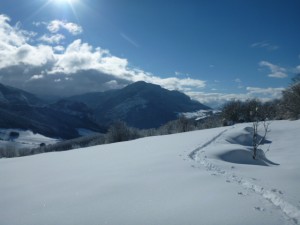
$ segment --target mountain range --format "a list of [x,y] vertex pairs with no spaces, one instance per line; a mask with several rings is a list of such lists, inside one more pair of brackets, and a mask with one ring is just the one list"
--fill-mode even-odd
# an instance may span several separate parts
[[40,133],[46,136],[67,139],[79,136],[77,129],[82,128],[88,129],[97,132],[106,132],[107,128],[114,122],[118,120],[124,121],[130,126],[142,129],[152,128],[156,128],[168,122],[177,118],[179,113],[186,112],[190,112],[210,108],[196,101],[192,100],[184,94],[178,91],[170,91],[159,86],[141,81],[129,85],[121,89],[107,91],[105,92],[93,92],[80,95],[63,98],[53,103],[49,103],[35,95],[19,89],[0,84],[0,128],[14,128],[29,129],[36,133]]

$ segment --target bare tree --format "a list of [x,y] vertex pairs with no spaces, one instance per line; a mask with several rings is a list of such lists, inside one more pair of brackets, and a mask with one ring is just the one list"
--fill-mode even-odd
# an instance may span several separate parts
[[292,85],[299,83],[300,83],[300,73],[296,74],[292,79]]
[[[259,146],[263,144],[266,139],[267,133],[269,133],[270,132],[269,127],[270,123],[266,121],[265,117],[264,120],[261,121],[258,116],[254,116],[255,119],[253,123],[253,136],[252,140],[253,150],[253,159],[256,159]],[[262,135],[259,135],[259,128],[262,124],[263,126],[263,131]],[[257,107],[253,113],[253,111],[249,113],[256,115],[258,114],[258,109]]]
[[123,141],[133,140],[139,138],[140,136],[140,135],[137,129],[133,128],[127,126],[125,122],[121,121],[116,121],[115,123],[111,125],[106,135],[105,140],[106,143],[122,142]]
[[226,103],[222,106],[222,115],[228,126],[227,122],[229,124],[238,122],[241,118],[242,111],[242,107],[243,103],[241,101],[237,100],[233,100]]
[[16,143],[10,142],[7,143],[7,144],[0,148],[0,158],[3,157],[10,158],[14,157],[18,157],[19,155],[19,153],[15,144]]
[[192,123],[192,121],[191,121],[182,115],[182,116],[179,117],[176,122],[176,130],[177,132],[175,133],[186,132],[187,132],[195,129]]

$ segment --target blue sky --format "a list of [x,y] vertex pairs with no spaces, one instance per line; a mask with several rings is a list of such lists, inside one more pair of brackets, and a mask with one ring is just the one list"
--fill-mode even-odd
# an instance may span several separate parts
[[91,91],[100,91],[121,87],[139,80],[155,83],[169,89],[177,89],[206,104],[215,106],[231,99],[244,99],[256,97],[266,100],[280,97],[281,91],[288,86],[292,77],[300,71],[300,1],[296,0],[253,0],[249,1],[233,0],[200,0],[196,1],[188,0],[159,1],[151,0],[12,0],[0,2],[0,47],[3,51],[0,55],[0,82],[25,89],[38,94],[70,95]]

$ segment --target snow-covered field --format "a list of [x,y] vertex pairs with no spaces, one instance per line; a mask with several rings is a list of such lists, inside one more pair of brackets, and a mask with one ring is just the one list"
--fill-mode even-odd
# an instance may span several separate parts
[[[34,148],[38,147],[42,143],[49,144],[53,144],[58,142],[60,140],[47,137],[40,134],[33,133],[33,132],[29,130],[13,129],[4,129],[0,128],[0,147],[6,147],[10,145],[16,148]],[[12,132],[16,132],[20,135],[17,138],[11,139],[9,134]]]
[[253,161],[249,152],[251,141],[250,130],[251,124],[240,124],[233,126],[165,136],[144,138],[133,141],[92,147],[72,151],[43,154],[20,158],[0,159],[0,224],[7,225],[105,225],[176,225],[223,224],[238,225],[255,224],[263,225],[300,224],[300,121],[274,121],[270,126],[271,132],[267,135],[268,143],[262,146],[263,151],[269,149],[264,159]]

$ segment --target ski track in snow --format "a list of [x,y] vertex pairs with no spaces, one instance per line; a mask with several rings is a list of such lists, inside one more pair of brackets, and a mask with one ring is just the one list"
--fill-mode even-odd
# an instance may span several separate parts
[[[269,190],[243,177],[238,176],[217,166],[210,161],[205,154],[205,149],[212,144],[226,132],[229,130],[225,129],[206,143],[195,149],[188,155],[191,159],[197,162],[208,171],[215,173],[211,175],[219,175],[225,178],[227,183],[233,182],[239,185],[243,188],[251,191],[259,195],[273,205],[283,213],[288,222],[292,221],[293,224],[299,224],[300,220],[300,211],[299,209],[276,194],[274,190],[276,189]],[[255,207],[255,209],[260,211],[264,211],[264,209],[260,207]],[[278,194],[283,194],[280,190]]]

